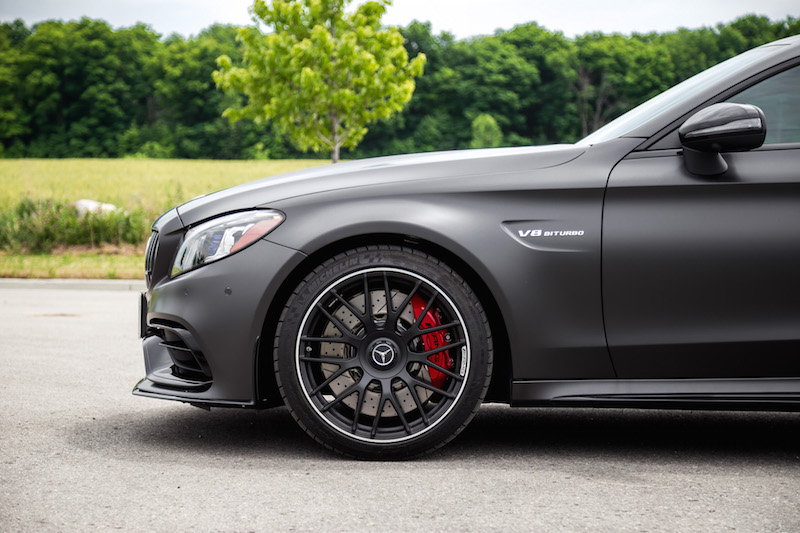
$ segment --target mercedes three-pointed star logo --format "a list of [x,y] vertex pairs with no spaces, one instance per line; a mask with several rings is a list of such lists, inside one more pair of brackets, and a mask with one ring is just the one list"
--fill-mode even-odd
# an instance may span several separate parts
[[394,347],[389,343],[384,341],[377,344],[373,347],[371,355],[374,363],[379,366],[384,367],[391,365],[396,357],[396,352]]

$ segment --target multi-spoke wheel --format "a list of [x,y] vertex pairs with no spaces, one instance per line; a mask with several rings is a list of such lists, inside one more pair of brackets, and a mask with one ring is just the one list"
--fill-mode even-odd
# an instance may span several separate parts
[[318,267],[301,283],[285,308],[276,338],[275,355],[277,378],[286,403],[302,427],[317,440],[336,451],[363,458],[393,459],[418,455],[437,448],[452,439],[473,417],[488,386],[492,355],[487,320],[475,295],[456,273],[432,257],[411,250],[386,247],[372,247],[347,252]]

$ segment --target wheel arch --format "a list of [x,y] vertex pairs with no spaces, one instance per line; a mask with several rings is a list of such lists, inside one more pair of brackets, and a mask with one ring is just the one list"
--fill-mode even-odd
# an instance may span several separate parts
[[278,291],[268,307],[256,353],[256,390],[261,406],[272,406],[280,404],[273,363],[273,341],[281,314],[293,291],[309,273],[326,260],[345,251],[367,246],[398,246],[428,254],[444,262],[459,274],[476,294],[488,317],[493,343],[494,362],[490,385],[484,401],[509,402],[510,398],[512,371],[512,360],[508,335],[504,319],[499,306],[491,291],[480,275],[459,255],[441,245],[420,237],[393,233],[356,234],[327,244],[307,256],[281,283]]

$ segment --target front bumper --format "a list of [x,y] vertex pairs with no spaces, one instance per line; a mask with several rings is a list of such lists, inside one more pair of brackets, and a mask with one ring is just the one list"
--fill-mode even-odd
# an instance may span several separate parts
[[[182,401],[203,406],[255,406],[276,400],[265,396],[272,392],[257,388],[259,344],[268,311],[283,282],[305,257],[302,253],[262,239],[241,252],[172,279],[153,280],[154,285],[141,299],[141,329],[146,375],[132,390],[135,395]],[[265,340],[271,347],[272,339]]]

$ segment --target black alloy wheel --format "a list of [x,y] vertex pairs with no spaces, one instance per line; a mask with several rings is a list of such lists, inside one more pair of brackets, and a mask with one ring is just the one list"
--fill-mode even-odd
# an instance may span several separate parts
[[423,454],[444,445],[466,426],[478,408],[490,381],[492,353],[488,322],[475,294],[455,272],[431,256],[412,250],[393,247],[369,247],[346,252],[319,266],[300,284],[284,310],[275,343],[275,366],[281,393],[292,414],[307,433],[326,446],[341,453],[364,459],[399,459]]

